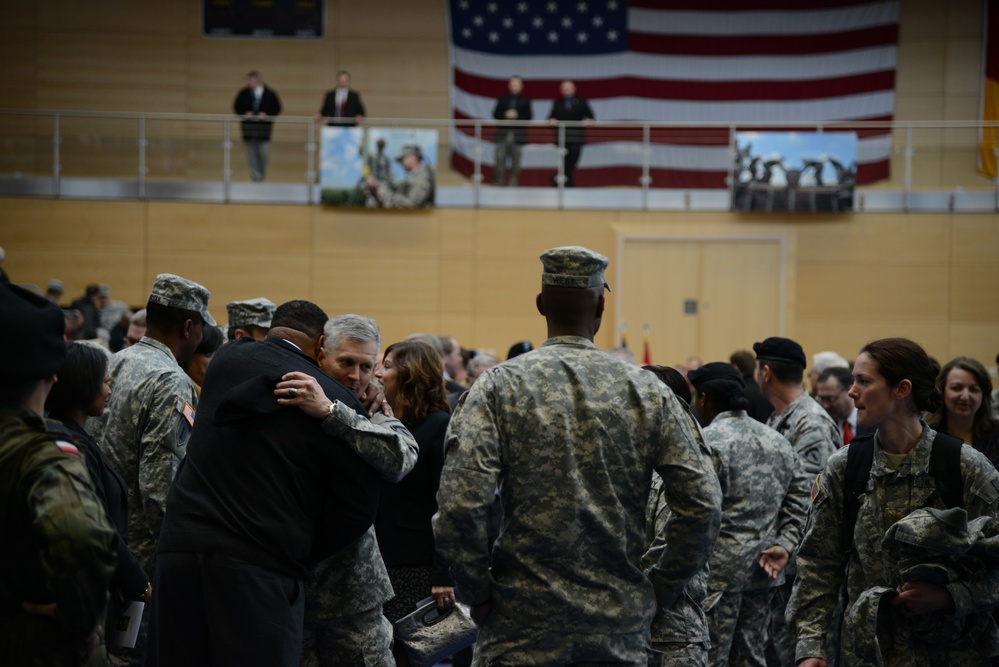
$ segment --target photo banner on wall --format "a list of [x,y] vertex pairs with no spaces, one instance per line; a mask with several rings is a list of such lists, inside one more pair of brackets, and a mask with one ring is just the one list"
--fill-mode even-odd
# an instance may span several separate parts
[[747,211],[835,212],[852,211],[857,176],[857,134],[853,132],[737,132],[731,209]]
[[370,127],[331,127],[322,127],[320,151],[320,181],[321,203],[328,205],[412,209],[434,206],[438,143],[438,130]]

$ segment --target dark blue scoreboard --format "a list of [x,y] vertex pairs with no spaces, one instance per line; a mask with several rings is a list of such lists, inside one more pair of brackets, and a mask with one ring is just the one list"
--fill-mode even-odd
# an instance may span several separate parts
[[210,37],[296,38],[303,39],[321,39],[324,35],[324,16],[325,0],[203,0],[202,25],[203,35]]

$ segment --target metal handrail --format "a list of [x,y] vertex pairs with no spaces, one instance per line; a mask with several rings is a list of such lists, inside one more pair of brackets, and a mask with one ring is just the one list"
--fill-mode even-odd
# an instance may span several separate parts
[[[366,118],[363,124],[370,126],[446,128],[450,130],[470,128],[476,144],[471,178],[474,205],[479,206],[483,176],[482,144],[484,128],[517,127],[555,129],[555,148],[564,152],[566,129],[584,125],[593,128],[642,129],[641,175],[637,184],[641,189],[643,208],[649,201],[652,131],[659,128],[680,129],[724,129],[730,136],[730,150],[734,159],[736,130],[803,129],[815,131],[879,129],[904,130],[904,146],[900,149],[904,160],[902,209],[911,210],[913,184],[914,132],[923,129],[999,129],[999,121],[948,120],[884,121],[748,121],[744,124],[715,121],[593,121],[581,122],[559,121],[554,128],[546,120],[526,121],[478,119]],[[218,122],[222,130],[222,178],[226,201],[230,201],[232,194],[232,139],[233,125],[244,118],[234,114],[202,114],[163,112],[103,111],[29,109],[0,109],[0,117],[52,117],[52,193],[60,195],[64,169],[61,163],[66,119],[108,119],[137,121],[137,173],[138,196],[143,199],[147,195],[149,130],[150,121]],[[305,150],[306,154],[305,185],[312,188],[318,173],[317,154],[319,130],[328,119],[299,116],[279,116],[267,119],[276,125],[303,127],[306,131]],[[559,208],[564,204],[565,179],[563,160],[556,160]],[[994,180],[995,206],[999,212],[999,174]]]

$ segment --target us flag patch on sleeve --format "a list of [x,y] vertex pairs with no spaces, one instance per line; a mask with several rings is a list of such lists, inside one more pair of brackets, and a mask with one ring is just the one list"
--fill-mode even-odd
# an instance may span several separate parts
[[75,445],[70,442],[62,440],[58,440],[54,442],[59,449],[65,453],[69,453],[74,454],[78,456],[82,455],[79,449]]
[[195,416],[195,410],[190,404],[185,402],[184,407],[182,411],[183,415],[186,419],[188,421],[189,425],[193,427],[194,420]]

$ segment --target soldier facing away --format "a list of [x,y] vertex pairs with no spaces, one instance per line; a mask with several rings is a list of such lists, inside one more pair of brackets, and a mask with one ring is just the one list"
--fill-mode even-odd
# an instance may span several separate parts
[[[560,247],[542,253],[542,287],[535,303],[547,322],[549,338],[542,347],[486,371],[459,402],[447,434],[445,462],[434,520],[435,542],[481,629],[476,649],[476,665],[557,665],[594,661],[646,666],[651,623],[658,607],[671,607],[693,574],[705,563],[718,533],[720,492],[717,478],[674,394],[651,374],[615,360],[592,344],[603,315],[606,257],[582,247]],[[645,514],[654,468],[664,478],[668,502],[675,512],[665,531],[670,548],[645,577],[639,564],[645,549]],[[497,541],[491,546],[485,521],[498,483],[504,515]]]

